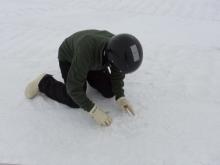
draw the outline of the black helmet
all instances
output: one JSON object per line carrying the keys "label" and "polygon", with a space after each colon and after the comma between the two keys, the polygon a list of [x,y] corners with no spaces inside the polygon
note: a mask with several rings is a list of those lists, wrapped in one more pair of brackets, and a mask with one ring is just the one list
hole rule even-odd
{"label": "black helmet", "polygon": [[130,73],[138,69],[142,62],[143,58],[143,52],[142,47],[140,43],[137,38],[132,35],[128,34],[120,34],[112,37],[109,41],[107,46],[107,50],[106,50],[108,62],[119,69],[121,71],[124,73]]}

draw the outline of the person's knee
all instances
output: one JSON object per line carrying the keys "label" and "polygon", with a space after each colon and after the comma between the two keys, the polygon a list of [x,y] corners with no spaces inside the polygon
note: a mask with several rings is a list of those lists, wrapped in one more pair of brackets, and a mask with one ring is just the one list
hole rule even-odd
{"label": "person's knee", "polygon": [[106,98],[111,98],[115,95],[110,91],[106,92],[102,92],[102,95]]}

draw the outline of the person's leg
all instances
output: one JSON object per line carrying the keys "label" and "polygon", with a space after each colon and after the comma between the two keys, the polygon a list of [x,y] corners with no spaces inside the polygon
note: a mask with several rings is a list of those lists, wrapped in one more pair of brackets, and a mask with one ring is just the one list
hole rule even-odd
{"label": "person's leg", "polygon": [[109,98],[113,97],[114,95],[112,91],[112,86],[111,82],[110,75],[107,70],[103,70],[99,71],[90,71],[87,76],[87,80],[90,85],[94,88],[98,90],[104,97]]}
{"label": "person's leg", "polygon": [[[50,98],[54,100],[69,106],[73,108],[79,108],[79,107],[72,99],[67,93],[65,84],[54,79],[52,75],[46,74],[40,82],[38,86],[39,86],[39,90]],[[67,77],[70,66],[70,64],[69,63],[59,62],[61,73],[64,80],[65,83],[67,78]]]}

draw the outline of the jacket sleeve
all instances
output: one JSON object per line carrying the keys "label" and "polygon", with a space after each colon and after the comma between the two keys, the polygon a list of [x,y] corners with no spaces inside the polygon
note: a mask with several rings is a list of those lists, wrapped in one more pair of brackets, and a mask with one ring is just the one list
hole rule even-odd
{"label": "jacket sleeve", "polygon": [[111,69],[111,78],[112,86],[112,90],[115,96],[116,101],[119,97],[125,96],[124,93],[124,82],[125,74],[121,73],[118,69],[112,66]]}
{"label": "jacket sleeve", "polygon": [[87,97],[86,92],[87,91],[84,91],[83,87],[86,82],[87,76],[87,74],[92,63],[91,55],[92,49],[91,51],[92,48],[88,42],[89,41],[86,41],[82,44],[76,49],[75,53],[76,53],[72,61],[71,65],[67,78],[67,82],[66,84],[67,88],[67,92],[76,104],[77,104],[82,108],[87,111],[90,111],[94,105],[94,103]]}

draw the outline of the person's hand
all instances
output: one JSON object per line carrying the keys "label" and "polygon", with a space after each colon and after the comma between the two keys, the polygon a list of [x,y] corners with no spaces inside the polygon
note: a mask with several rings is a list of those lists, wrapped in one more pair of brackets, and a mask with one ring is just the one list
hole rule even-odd
{"label": "person's hand", "polygon": [[111,125],[112,121],[112,118],[108,115],[101,109],[97,106],[95,104],[94,106],[90,111],[89,113],[98,124],[102,126],[107,126]]}
{"label": "person's hand", "polygon": [[129,114],[132,114],[134,117],[135,114],[133,108],[129,102],[125,97],[119,97],[121,98],[117,99],[117,102],[119,106],[121,109]]}

